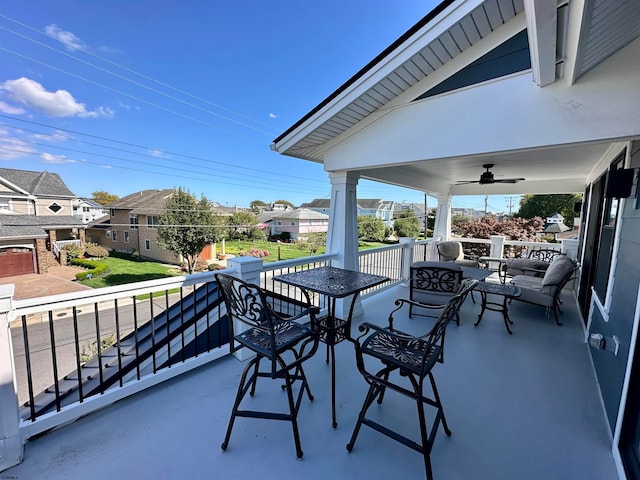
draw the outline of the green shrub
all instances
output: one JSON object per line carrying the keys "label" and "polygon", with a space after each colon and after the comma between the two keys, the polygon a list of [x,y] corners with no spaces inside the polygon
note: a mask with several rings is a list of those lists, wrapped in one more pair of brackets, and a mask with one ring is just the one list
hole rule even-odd
{"label": "green shrub", "polygon": [[71,264],[83,267],[89,269],[85,272],[80,272],[75,275],[76,281],[82,281],[87,279],[88,275],[95,276],[99,276],[104,274],[108,271],[108,267],[106,264],[89,260],[75,258],[71,262]]}
{"label": "green shrub", "polygon": [[109,252],[105,248],[100,245],[93,243],[87,243],[85,247],[85,255],[92,257],[103,258],[109,256]]}
{"label": "green shrub", "polygon": [[67,252],[67,257],[73,259],[73,258],[77,258],[83,256],[85,252],[84,248],[78,245],[72,244],[71,244],[64,246],[62,249]]}
{"label": "green shrub", "polygon": [[210,264],[207,267],[209,271],[221,270],[226,269],[226,267],[220,264],[214,263]]}

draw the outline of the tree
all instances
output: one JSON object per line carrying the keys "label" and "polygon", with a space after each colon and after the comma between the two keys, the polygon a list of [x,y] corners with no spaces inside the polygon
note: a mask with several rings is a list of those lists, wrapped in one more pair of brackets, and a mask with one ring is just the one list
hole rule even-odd
{"label": "tree", "polygon": [[358,227],[358,238],[362,240],[383,241],[385,237],[385,226],[382,219],[364,215],[362,215],[357,217]]}
{"label": "tree", "polygon": [[573,220],[577,214],[574,211],[574,203],[582,199],[582,194],[557,194],[535,195],[524,195],[520,202],[520,209],[517,215],[523,218],[532,218],[538,216],[545,219],[556,212],[560,213],[564,218],[564,223],[569,226],[573,225]]}
{"label": "tree", "polygon": [[259,207],[266,207],[267,205],[266,203],[260,200],[255,200],[250,203],[250,209],[255,212],[259,212],[261,208]]}
{"label": "tree", "polygon": [[293,209],[295,209],[295,208],[294,204],[286,200],[277,200],[272,203],[277,204],[283,204],[289,206]]}
{"label": "tree", "polygon": [[410,237],[417,238],[421,230],[421,227],[419,223],[419,219],[415,215],[414,211],[408,211],[401,213],[399,217],[395,220],[394,225],[394,229],[396,233],[399,237]]}
{"label": "tree", "polygon": [[252,229],[252,228],[256,226],[258,222],[255,214],[248,212],[235,212],[229,217],[228,222],[230,227],[231,237],[235,238],[239,238],[244,236],[248,236]]}
{"label": "tree", "polygon": [[119,195],[111,194],[105,191],[94,191],[92,194],[92,200],[102,205],[107,205],[120,199]]}
{"label": "tree", "polygon": [[493,217],[488,216],[479,219],[473,222],[465,222],[457,224],[453,230],[462,237],[488,239],[493,235],[504,235],[508,240],[527,241],[536,241],[536,232],[540,232],[544,224],[543,218],[537,217],[528,219],[520,218],[516,218],[499,222]]}
{"label": "tree", "polygon": [[318,252],[320,248],[326,246],[327,232],[313,232],[308,234],[306,240],[298,240],[296,243],[296,247],[301,250],[309,250],[310,254],[314,255]]}
{"label": "tree", "polygon": [[180,188],[168,198],[165,205],[166,212],[158,218],[158,242],[161,247],[174,252],[182,256],[186,262],[188,273],[192,273],[200,254],[206,245],[222,240],[226,233],[226,219],[213,213],[210,202],[203,195],[199,201],[189,192]]}

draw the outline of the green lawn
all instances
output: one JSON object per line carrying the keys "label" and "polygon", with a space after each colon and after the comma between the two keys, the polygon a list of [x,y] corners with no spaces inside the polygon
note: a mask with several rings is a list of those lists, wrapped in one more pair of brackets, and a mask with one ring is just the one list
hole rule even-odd
{"label": "green lawn", "polygon": [[98,288],[163,278],[182,274],[178,268],[172,268],[156,262],[146,261],[134,261],[121,258],[112,257],[108,257],[97,261],[107,264],[110,272],[103,276],[82,281],[81,283],[93,288]]}
{"label": "green lawn", "polygon": [[[242,252],[247,252],[252,248],[257,248],[269,251],[270,253],[267,257],[263,257],[263,261],[266,263],[282,260],[288,260],[313,255],[308,249],[301,249],[294,243],[280,243],[279,247],[277,242],[242,240],[230,240],[226,242],[225,253],[238,256]],[[365,249],[388,245],[381,242],[360,242],[359,249]],[[325,254],[325,247],[322,246],[316,254]],[[218,253],[221,248],[218,244]]]}
{"label": "green lawn", "polygon": [[[116,257],[108,257],[97,261],[107,264],[109,270],[106,275],[79,282],[93,288],[98,288],[131,283],[168,277],[183,274],[178,268],[172,268],[156,262],[148,261],[137,261],[135,256],[128,259],[126,255],[120,254]],[[247,252],[252,248],[259,248],[271,252],[268,256],[262,258],[265,263],[299,258],[312,255],[308,249],[301,249],[293,243],[281,243],[262,241],[240,241],[234,240],[226,242],[226,253],[238,256],[242,252]],[[386,244],[377,242],[360,242],[360,249],[374,248]],[[323,246],[316,254],[326,253]]]}

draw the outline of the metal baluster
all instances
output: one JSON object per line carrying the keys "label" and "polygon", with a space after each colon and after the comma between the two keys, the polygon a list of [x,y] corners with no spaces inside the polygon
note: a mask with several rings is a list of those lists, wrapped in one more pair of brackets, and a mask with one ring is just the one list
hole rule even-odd
{"label": "metal baluster", "polygon": [[181,336],[181,361],[184,362],[185,360],[185,340],[184,333],[185,335],[184,322],[184,303],[183,288],[181,285],[180,290],[180,314]]}
{"label": "metal baluster", "polygon": [[155,325],[154,310],[153,293],[149,293],[150,317],[151,335],[152,345],[152,359],[153,371],[154,375],[157,372],[156,353]]}
{"label": "metal baluster", "polygon": [[75,348],[76,362],[77,375],[78,379],[78,388],[79,402],[82,403],[84,399],[83,392],[83,386],[82,382],[83,378],[83,373],[81,365],[80,356],[80,343],[78,325],[77,308],[75,305],[72,310],[73,321],[74,335]]}
{"label": "metal baluster", "polygon": [[133,298],[133,308],[134,330],[135,351],[136,365],[137,374],[137,378],[139,381],[141,377],[140,373],[139,352],[138,324],[137,304],[135,295]]}
{"label": "metal baluster", "polygon": [[197,340],[198,336],[197,323],[197,290],[196,285],[193,285],[193,317],[194,323],[193,321],[194,327],[194,343],[195,357],[198,357],[198,347]]}
{"label": "metal baluster", "polygon": [[169,291],[165,289],[165,309],[166,327],[167,349],[167,363],[169,369],[171,366],[171,346],[170,327],[169,304]]}
{"label": "metal baluster", "polygon": [[123,385],[122,365],[121,350],[121,345],[119,317],[118,299],[114,299],[115,317],[116,340],[117,344],[118,369],[119,377],[119,384],[121,388]]}
{"label": "metal baluster", "polygon": [[50,343],[51,347],[52,361],[54,384],[56,411],[60,411],[61,408],[58,373],[57,360],[55,338],[53,320],[53,313],[50,309],[48,313],[49,327]]}
{"label": "metal baluster", "polygon": [[36,415],[34,401],[33,382],[31,366],[29,343],[28,339],[27,322],[27,316],[23,314],[22,319],[23,338],[25,353],[25,359],[26,365],[27,377],[29,396],[30,418],[34,422],[36,418]]}
{"label": "metal baluster", "polygon": [[94,309],[96,330],[97,342],[97,347],[98,363],[99,373],[100,389],[102,395],[104,393],[103,374],[102,354],[101,347],[101,335],[99,319],[99,312],[98,303],[94,303]]}

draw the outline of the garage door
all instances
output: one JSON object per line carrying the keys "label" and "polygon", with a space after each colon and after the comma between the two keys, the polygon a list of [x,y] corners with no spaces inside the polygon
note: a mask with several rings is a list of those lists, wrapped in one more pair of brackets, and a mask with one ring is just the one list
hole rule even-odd
{"label": "garage door", "polygon": [[25,248],[0,248],[0,277],[4,277],[23,274],[34,273],[34,259],[32,250]]}

